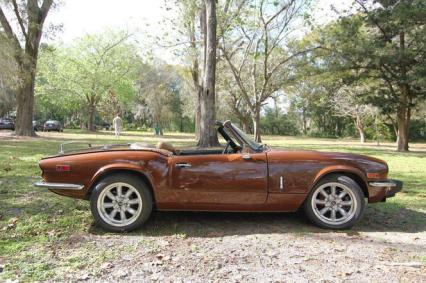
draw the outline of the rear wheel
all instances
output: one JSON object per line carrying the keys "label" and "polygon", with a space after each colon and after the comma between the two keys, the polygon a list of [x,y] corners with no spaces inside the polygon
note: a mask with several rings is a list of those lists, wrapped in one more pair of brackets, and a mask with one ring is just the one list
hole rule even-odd
{"label": "rear wheel", "polygon": [[363,191],[353,179],[343,175],[334,175],[325,178],[319,182],[311,192],[305,202],[305,212],[309,219],[316,225],[323,228],[336,229],[346,229],[351,227],[359,220],[363,213],[365,207],[365,203]]}
{"label": "rear wheel", "polygon": [[132,231],[138,228],[147,221],[152,211],[153,202],[151,192],[145,183],[135,176],[128,174],[117,174],[106,177],[99,182],[94,189],[91,196],[91,211],[96,223],[106,230],[114,232]]}

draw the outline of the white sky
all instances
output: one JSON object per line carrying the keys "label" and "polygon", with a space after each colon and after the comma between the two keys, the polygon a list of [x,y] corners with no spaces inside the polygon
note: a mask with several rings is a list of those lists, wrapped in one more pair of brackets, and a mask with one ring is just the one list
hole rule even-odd
{"label": "white sky", "polygon": [[[53,24],[63,24],[63,30],[57,34],[53,41],[58,42],[71,43],[74,39],[82,36],[88,33],[96,33],[101,32],[107,29],[119,29],[128,31],[134,33],[137,39],[141,44],[141,48],[148,39],[146,35],[157,35],[163,32],[160,27],[160,23],[164,18],[176,16],[172,12],[168,12],[162,7],[165,0],[123,0],[119,1],[113,0],[64,0],[62,5],[56,10],[51,12],[46,21],[46,25]],[[340,11],[349,7],[350,0],[317,0],[318,4],[314,5],[314,19],[319,23],[325,23],[336,18],[336,14],[330,9],[331,5],[335,6]],[[172,62],[176,60],[171,50],[157,47],[156,55],[161,57],[168,62]]]}
{"label": "white sky", "polygon": [[[154,25],[167,16],[166,12],[161,6],[164,0],[123,0],[119,1],[113,0],[65,0],[59,8],[48,15],[47,22],[56,24],[63,23],[63,33],[58,36],[58,39],[68,42],[87,33],[93,33],[100,32],[108,28],[114,28],[134,31],[145,27],[147,23]],[[150,28],[155,32],[155,27]]]}

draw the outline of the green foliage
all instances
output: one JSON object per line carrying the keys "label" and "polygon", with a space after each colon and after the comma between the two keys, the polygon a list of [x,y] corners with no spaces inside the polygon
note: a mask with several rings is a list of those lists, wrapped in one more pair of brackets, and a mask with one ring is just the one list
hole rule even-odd
{"label": "green foliage", "polygon": [[265,114],[261,120],[261,124],[263,132],[268,135],[296,135],[300,134],[299,129],[297,125],[297,117],[292,113],[287,114],[277,109],[267,107],[265,110]]}
{"label": "green foliage", "polygon": [[74,118],[86,121],[91,110],[96,111],[97,107],[103,102],[110,92],[114,92],[117,97],[119,103],[115,105],[108,105],[115,108],[113,112],[126,108],[131,105],[136,93],[134,85],[141,67],[141,59],[137,53],[137,47],[129,42],[130,35],[120,32],[109,31],[102,34],[84,36],[76,41],[70,46],[47,46],[41,50],[36,88],[38,114],[48,116],[60,116],[67,119]]}

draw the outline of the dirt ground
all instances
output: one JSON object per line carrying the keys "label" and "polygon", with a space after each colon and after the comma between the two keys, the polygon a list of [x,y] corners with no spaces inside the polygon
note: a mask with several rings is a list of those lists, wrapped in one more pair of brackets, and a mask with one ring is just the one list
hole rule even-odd
{"label": "dirt ground", "polygon": [[[424,261],[426,254],[426,238],[425,225],[406,231],[382,227],[377,223],[370,223],[369,218],[375,216],[366,214],[363,221],[355,229],[348,231],[329,231],[316,228],[310,225],[301,213],[272,214],[186,213],[158,212],[143,230],[131,234],[119,235],[104,234],[95,227],[90,233],[79,235],[76,240],[77,245],[87,242],[95,242],[99,249],[107,248],[121,250],[115,258],[104,263],[95,275],[85,268],[77,273],[70,273],[65,280],[94,281],[150,282],[154,281],[165,282],[306,282],[312,281],[331,282],[426,282],[426,268]],[[176,229],[162,230],[161,226],[172,228],[175,224]]]}

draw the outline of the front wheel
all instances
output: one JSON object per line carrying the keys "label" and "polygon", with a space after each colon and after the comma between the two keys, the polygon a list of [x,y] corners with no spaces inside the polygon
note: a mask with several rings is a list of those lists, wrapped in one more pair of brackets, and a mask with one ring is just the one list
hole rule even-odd
{"label": "front wheel", "polygon": [[99,182],[94,189],[91,196],[91,210],[96,224],[109,231],[116,232],[132,231],[143,225],[148,219],[152,211],[153,199],[150,191],[146,184],[137,177],[129,174],[117,174],[106,177]]}
{"label": "front wheel", "polygon": [[334,175],[325,178],[318,183],[308,196],[304,206],[307,217],[316,225],[322,228],[335,229],[347,229],[351,227],[359,220],[363,213],[365,207],[365,203],[363,191],[353,179],[343,175]]}

